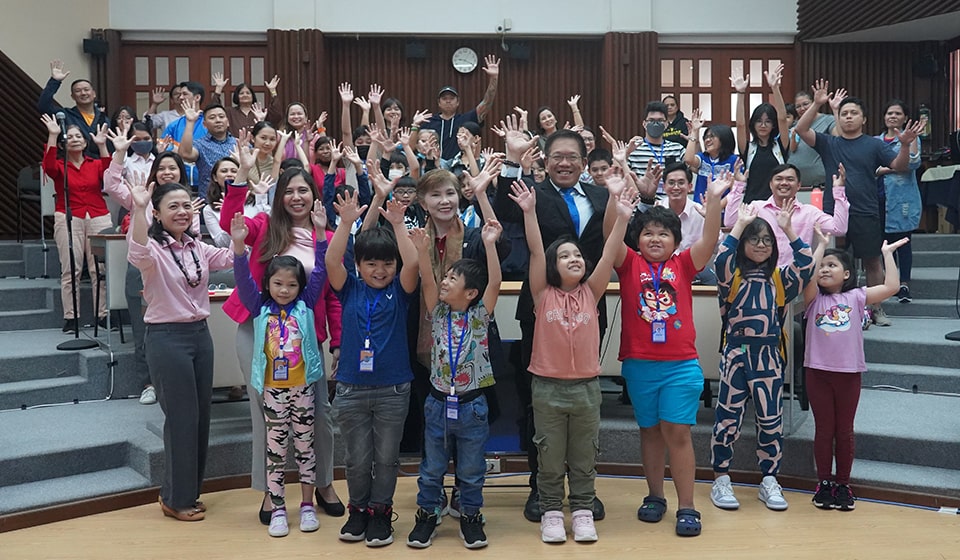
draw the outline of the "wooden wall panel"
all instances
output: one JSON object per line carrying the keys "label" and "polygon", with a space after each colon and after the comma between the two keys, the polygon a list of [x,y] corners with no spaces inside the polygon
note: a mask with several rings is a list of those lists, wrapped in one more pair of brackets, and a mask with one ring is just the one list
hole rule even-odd
{"label": "wooden wall panel", "polygon": [[[828,78],[832,90],[842,86],[851,95],[860,97],[866,101],[867,132],[872,135],[881,133],[883,104],[893,98],[901,98],[909,107],[912,117],[916,117],[919,104],[924,103],[932,110],[932,137],[924,147],[924,151],[934,150],[944,145],[947,133],[951,130],[949,120],[950,85],[944,71],[950,56],[944,46],[938,43],[829,43],[801,43],[799,86],[808,88],[819,77]],[[920,56],[929,54],[940,62],[940,70],[933,76],[917,76],[914,71],[914,62]]]}
{"label": "wooden wall panel", "polygon": [[641,122],[644,117],[643,110],[648,101],[659,100],[660,72],[660,59],[657,32],[645,32],[643,33],[607,33],[604,37],[602,63],[601,61],[603,89],[601,119],[605,129],[619,139],[626,140],[641,132]]}
{"label": "wooden wall panel", "polygon": [[798,0],[797,21],[798,39],[805,40],[879,27],[954,12],[960,10],[960,0],[848,0],[841,2],[834,0]]}

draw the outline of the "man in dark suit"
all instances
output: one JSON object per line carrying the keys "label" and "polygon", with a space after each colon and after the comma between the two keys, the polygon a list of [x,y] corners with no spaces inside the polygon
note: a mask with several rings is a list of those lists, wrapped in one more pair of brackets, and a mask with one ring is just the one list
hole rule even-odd
{"label": "man in dark suit", "polygon": [[[561,236],[568,235],[578,239],[585,259],[595,263],[600,259],[604,243],[603,223],[608,194],[605,189],[579,180],[585,166],[586,156],[585,143],[579,134],[570,130],[559,130],[547,138],[543,153],[548,178],[536,186],[537,213],[544,245],[548,246]],[[530,480],[531,491],[524,509],[524,516],[530,521],[539,522],[541,515],[536,479],[538,470],[537,449],[533,442],[534,426],[530,387],[531,374],[526,369],[530,362],[535,319],[533,301],[528,282],[524,281],[518,301],[516,317],[521,327],[521,365],[523,370],[517,377],[517,387],[524,415],[521,425],[521,441],[526,444],[531,475]],[[503,126],[506,131],[506,157],[498,184],[494,207],[500,222],[523,222],[522,210],[507,196],[511,191],[510,185],[520,177],[520,160],[523,153],[536,143],[536,138],[531,139],[517,127],[515,120],[511,115]],[[607,325],[605,300],[601,299],[598,303],[600,333],[602,337]],[[604,516],[604,508],[599,499],[594,499],[594,519],[601,520]]]}

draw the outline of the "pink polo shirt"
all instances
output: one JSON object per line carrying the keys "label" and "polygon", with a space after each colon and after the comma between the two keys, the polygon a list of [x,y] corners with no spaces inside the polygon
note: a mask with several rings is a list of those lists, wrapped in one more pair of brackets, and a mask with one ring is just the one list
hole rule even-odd
{"label": "pink polo shirt", "polygon": [[600,372],[599,350],[600,340],[596,300],[587,284],[583,283],[570,293],[552,286],[546,288],[535,311],[536,317],[532,352],[529,371],[539,376],[563,379],[585,379],[598,376]]}
{"label": "pink polo shirt", "polygon": [[[834,215],[828,214],[812,205],[795,202],[795,209],[792,219],[792,226],[797,236],[812,247],[815,232],[814,225],[820,223],[822,231],[837,236],[844,236],[847,231],[850,204],[846,197],[844,187],[832,187],[835,204]],[[789,266],[793,263],[793,252],[789,240],[777,224],[777,216],[780,210],[772,196],[762,202],[756,201],[759,206],[758,216],[769,223],[777,240],[779,254],[778,267]],[[727,197],[727,204],[724,216],[724,225],[731,228],[736,223],[739,207],[743,198],[745,183],[737,182]]]}
{"label": "pink polo shirt", "polygon": [[[141,271],[143,282],[143,296],[147,306],[143,321],[148,324],[197,322],[210,316],[208,287],[209,271],[232,268],[234,254],[231,248],[218,248],[183,235],[183,245],[168,236],[166,244],[162,245],[151,237],[145,246],[137,243],[128,235],[128,261]],[[198,286],[190,287],[187,278],[193,280],[199,277]],[[174,259],[174,255],[182,264],[187,276],[186,278]],[[199,276],[193,255],[196,255],[200,268]]]}

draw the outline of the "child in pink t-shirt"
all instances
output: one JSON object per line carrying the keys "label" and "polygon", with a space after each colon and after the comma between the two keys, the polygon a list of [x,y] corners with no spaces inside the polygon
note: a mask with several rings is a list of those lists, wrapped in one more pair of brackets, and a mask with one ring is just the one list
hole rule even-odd
{"label": "child in pink t-shirt", "polygon": [[592,273],[588,262],[584,259],[577,239],[569,236],[560,237],[544,250],[536,209],[536,191],[515,181],[511,197],[523,211],[526,237],[530,252],[529,282],[537,320],[535,326],[529,371],[533,374],[531,386],[539,467],[537,477],[542,515],[541,522],[541,537],[544,542],[558,543],[567,541],[563,509],[564,477],[569,479],[569,500],[574,540],[580,542],[598,541],[592,510],[595,495],[596,457],[599,435],[601,394],[599,384],[600,362],[597,353],[600,343],[597,302],[607,288],[616,255],[636,204],[632,197],[615,200],[616,222],[607,238],[601,257]]}
{"label": "child in pink t-shirt", "polygon": [[[899,277],[893,253],[908,241],[906,237],[888,245],[885,240],[881,250],[884,260],[885,284],[863,288],[857,288],[852,256],[848,252],[837,249],[824,249],[828,241],[817,225],[816,230],[820,242],[815,255],[817,262],[816,283],[812,283],[803,291],[807,322],[805,337],[806,345],[804,360],[807,392],[815,421],[814,453],[819,483],[812,501],[817,508],[850,511],[855,508],[855,496],[848,485],[854,456],[854,420],[860,396],[861,374],[866,369],[861,325],[865,306],[881,302],[897,293],[899,286]],[[836,458],[836,477],[830,471]]]}

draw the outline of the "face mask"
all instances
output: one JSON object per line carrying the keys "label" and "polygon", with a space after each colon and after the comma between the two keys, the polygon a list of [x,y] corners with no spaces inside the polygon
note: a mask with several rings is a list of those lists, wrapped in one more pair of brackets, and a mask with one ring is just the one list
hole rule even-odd
{"label": "face mask", "polygon": [[406,174],[403,170],[395,169],[390,169],[388,173],[388,177],[391,181],[402,177]]}
{"label": "face mask", "polygon": [[364,146],[357,146],[357,152],[361,159],[365,161],[367,158],[369,151],[370,146],[366,145],[362,145]]}
{"label": "face mask", "polygon": [[151,152],[154,146],[154,142],[151,140],[143,140],[141,141],[134,141],[131,143],[131,147],[134,152],[140,155],[145,155]]}
{"label": "face mask", "polygon": [[651,122],[647,123],[645,129],[648,136],[652,138],[658,138],[662,136],[666,128],[666,124],[659,122]]}

